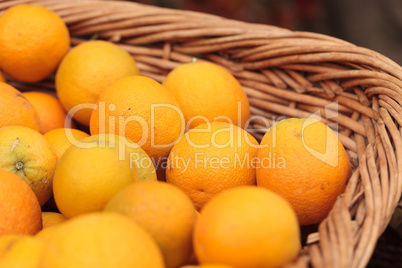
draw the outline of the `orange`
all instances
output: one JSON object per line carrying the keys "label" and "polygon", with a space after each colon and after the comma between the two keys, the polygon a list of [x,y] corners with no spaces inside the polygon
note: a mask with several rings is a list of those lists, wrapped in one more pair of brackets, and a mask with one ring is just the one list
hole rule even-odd
{"label": "orange", "polygon": [[92,135],[100,133],[111,133],[123,136],[142,147],[145,152],[155,161],[168,155],[173,145],[184,131],[184,123],[179,105],[173,95],[164,87],[153,79],[142,76],[131,76],[119,80],[111,85],[99,98],[97,108],[93,111],[90,122],[90,131]]}
{"label": "orange", "polygon": [[243,128],[250,115],[249,104],[247,97],[240,84],[232,74],[225,69],[215,64],[207,62],[193,62],[180,65],[171,71],[163,81],[163,85],[175,96],[183,111],[188,127],[193,128],[205,122],[220,121],[231,123]]}
{"label": "orange", "polygon": [[4,235],[0,237],[0,267],[15,268],[35,268],[39,267],[41,256],[45,247],[45,243],[42,239],[35,237],[27,235]]}
{"label": "orange", "polygon": [[175,185],[182,189],[190,198],[193,202],[198,211],[213,197],[224,190],[243,185],[255,185],[255,167],[253,163],[257,153],[257,141],[248,133],[242,129],[234,125],[222,122],[213,122],[209,124],[203,124],[196,127],[187,132],[178,143],[174,145],[168,159],[166,174],[166,181]]}
{"label": "orange", "polygon": [[53,177],[57,162],[57,158],[53,151],[49,142],[38,132],[29,128],[21,126],[10,126],[6,127],[0,128],[0,167],[10,171],[14,173],[24,180],[31,188],[37,197],[41,206],[43,206],[50,198],[52,194],[52,185]]}
{"label": "orange", "polygon": [[157,181],[157,175],[154,164],[153,160],[149,156],[141,147],[122,136],[118,136],[120,140],[124,140],[124,144],[125,144],[128,151],[129,151],[130,161],[133,164],[135,164],[137,171],[137,178],[138,182],[151,181]]}
{"label": "orange", "polygon": [[116,143],[111,143],[99,140],[95,137],[88,137],[69,147],[65,152],[59,161],[54,175],[53,188],[53,194],[55,202],[59,210],[65,217],[70,218],[81,214],[103,210],[106,204],[120,189],[129,184],[137,181],[137,175],[135,166],[130,164],[128,152],[125,148],[121,149]]}
{"label": "orange", "polygon": [[0,127],[11,126],[25,126],[33,129],[39,131],[39,118],[37,113],[32,104],[26,99],[22,93],[13,87],[5,83],[0,82]]}
{"label": "orange", "polygon": [[232,266],[238,268],[281,267],[295,258],[301,249],[300,232],[295,212],[287,201],[272,191],[254,186],[244,186],[223,192],[207,203],[201,212],[195,226],[194,235],[194,247],[197,258],[201,264],[220,264]]}
{"label": "orange", "polygon": [[[64,153],[72,144],[76,143],[80,140],[89,137],[89,134],[77,129],[63,128],[58,128],[50,131],[44,134],[44,136],[49,142],[56,156],[58,161],[59,161],[61,157]],[[57,209],[53,196],[52,196],[46,204],[49,208]]]}
{"label": "orange", "polygon": [[5,84],[6,80],[1,70],[0,71],[0,82],[4,82]]}
{"label": "orange", "polygon": [[[150,181],[157,181],[156,173],[152,159],[148,156],[142,148],[135,143],[122,136],[118,136],[113,134],[97,134],[91,136],[93,141],[94,140],[106,142],[110,142],[111,144],[115,144],[119,147],[121,151],[127,150],[129,154],[128,156],[130,161],[130,165],[135,166],[137,171],[137,182]],[[121,155],[123,159],[125,155]]]}
{"label": "orange", "polygon": [[232,266],[223,265],[217,264],[207,264],[203,265],[186,265],[179,268],[235,268]]}
{"label": "orange", "polygon": [[60,213],[56,212],[42,212],[42,217],[43,229],[46,228],[50,226],[57,225],[67,220],[67,218]]}
{"label": "orange", "polygon": [[57,98],[49,93],[36,91],[23,92],[24,97],[31,103],[39,116],[40,131],[43,135],[53,129],[60,128],[64,128],[65,122],[67,115]]}
{"label": "orange", "polygon": [[55,13],[42,6],[27,4],[21,4],[12,7],[5,11],[0,17],[0,66],[3,71],[15,79],[25,82],[37,82],[47,77],[55,71],[59,63],[69,49],[70,43],[69,33],[67,27],[61,18]]}
{"label": "orange", "polygon": [[32,235],[35,234],[42,229],[41,207],[34,193],[24,181],[14,174],[4,169],[0,168],[0,236],[7,234],[28,234]]}
{"label": "orange", "polygon": [[257,185],[273,190],[289,201],[295,210],[301,225],[307,225],[319,223],[326,217],[339,195],[344,192],[348,178],[351,174],[351,167],[344,148],[334,132],[323,123],[315,119],[303,119],[290,118],[278,122],[272,126],[264,136],[261,142],[261,147],[258,152]]}
{"label": "orange", "polygon": [[59,129],[54,129],[44,134],[44,137],[48,140],[51,145],[54,152],[59,160],[66,150],[74,143],[85,138],[89,137],[90,135],[80,130],[76,129],[62,128],[57,128]]}
{"label": "orange", "polygon": [[105,207],[105,211],[122,213],[134,221],[151,235],[157,243],[164,257],[166,267],[169,268],[177,267],[186,263],[192,253],[192,233],[196,217],[196,211],[191,201],[184,192],[172,185],[164,182],[150,181],[149,182],[135,183],[124,188],[119,192],[109,201]]}
{"label": "orange", "polygon": [[43,234],[37,237],[42,238],[46,243],[40,268],[88,268],[92,267],[101,268],[112,267],[127,268],[135,267],[164,268],[163,259],[159,249],[155,242],[149,234],[128,218],[116,213],[92,213],[80,216],[55,226],[45,229],[49,235]]}
{"label": "orange", "polygon": [[62,61],[56,73],[56,90],[62,104],[66,111],[70,111],[74,107],[72,111],[72,117],[82,124],[88,126],[91,113],[100,94],[110,85],[119,79],[128,76],[140,74],[133,58],[125,51],[111,42],[97,40],[95,41],[87,41],[71,49]]}
{"label": "orange", "polygon": [[[148,155],[141,147],[134,143],[129,141],[127,138],[126,140],[128,144],[134,144],[132,145],[134,146],[128,145],[127,150],[129,151],[130,157],[130,162],[136,165],[137,172],[138,182],[151,181],[156,181],[157,179],[157,174],[154,165],[153,161]],[[123,139],[125,137],[119,136]]]}

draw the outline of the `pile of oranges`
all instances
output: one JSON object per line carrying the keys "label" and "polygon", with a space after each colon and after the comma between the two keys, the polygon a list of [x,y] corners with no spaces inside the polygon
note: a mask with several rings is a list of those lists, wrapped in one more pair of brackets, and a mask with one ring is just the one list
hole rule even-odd
{"label": "pile of oranges", "polygon": [[[0,267],[106,267],[183,268],[278,267],[293,261],[299,254],[302,246],[300,226],[318,224],[326,217],[339,195],[343,193],[352,169],[344,148],[333,131],[320,121],[312,118],[284,119],[270,126],[260,143],[248,131],[250,112],[248,99],[239,82],[226,69],[200,59],[179,65],[168,74],[162,83],[141,75],[134,58],[114,43],[101,40],[89,40],[71,48],[68,28],[57,14],[41,6],[23,4],[11,7],[0,16],[0,144]],[[43,90],[22,92],[6,82],[17,81],[24,83],[38,82],[55,74],[55,92]]]}

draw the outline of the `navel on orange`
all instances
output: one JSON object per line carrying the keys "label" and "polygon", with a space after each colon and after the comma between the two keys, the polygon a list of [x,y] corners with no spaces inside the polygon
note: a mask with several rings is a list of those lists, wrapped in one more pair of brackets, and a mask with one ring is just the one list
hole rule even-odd
{"label": "navel on orange", "polygon": [[31,188],[37,197],[41,206],[43,206],[50,198],[52,194],[52,187],[53,177],[57,162],[57,158],[53,151],[49,142],[38,132],[29,128],[21,126],[10,126],[6,127],[0,128],[0,167],[10,171],[14,173],[24,180]]}

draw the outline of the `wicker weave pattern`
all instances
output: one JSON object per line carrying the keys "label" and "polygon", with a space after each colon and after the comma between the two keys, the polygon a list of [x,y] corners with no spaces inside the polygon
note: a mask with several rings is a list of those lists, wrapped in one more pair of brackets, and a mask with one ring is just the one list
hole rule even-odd
{"label": "wicker weave pattern", "polygon": [[[68,25],[75,45],[96,34],[101,38],[115,42],[134,56],[143,75],[162,81],[170,70],[182,63],[191,61],[195,57],[217,63],[231,71],[241,83],[249,98],[254,119],[248,128],[260,131],[252,133],[260,140],[267,127],[259,115],[267,118],[270,123],[281,117],[308,117],[315,113],[327,124],[338,124],[339,136],[347,151],[354,166],[354,172],[349,181],[346,192],[339,198],[329,216],[319,225],[317,233],[310,234],[306,245],[298,259],[290,266],[339,267],[364,267],[369,260],[379,237],[387,225],[397,203],[401,197],[402,183],[402,67],[380,54],[328,36],[305,32],[295,32],[267,25],[251,24],[201,13],[159,8],[121,1],[77,0],[0,1],[0,12],[13,4],[31,2],[43,5],[57,12]],[[32,85],[13,83],[19,89],[37,88],[54,88],[52,80]]]}

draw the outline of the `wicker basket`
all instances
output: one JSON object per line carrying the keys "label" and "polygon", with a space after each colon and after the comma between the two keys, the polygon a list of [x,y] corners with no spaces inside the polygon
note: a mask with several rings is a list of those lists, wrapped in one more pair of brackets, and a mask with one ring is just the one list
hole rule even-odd
{"label": "wicker basket", "polygon": [[[401,196],[402,184],[402,68],[393,61],[378,53],[326,35],[306,32],[296,32],[272,26],[241,22],[201,13],[160,8],[122,1],[76,0],[16,0],[11,1],[0,1],[0,12],[12,5],[30,2],[45,6],[59,14],[67,24],[73,37],[71,45],[76,45],[95,35],[100,38],[113,41],[133,55],[143,75],[162,81],[167,73],[179,64],[192,61],[194,57],[216,63],[228,69],[241,83],[249,98],[252,113],[255,117],[249,128],[255,130],[252,134],[260,140],[266,129],[261,116],[273,121],[281,116],[294,117],[308,117],[314,114],[327,124],[337,124],[339,132],[339,137],[347,150],[354,168],[345,193],[339,198],[327,218],[309,234],[299,258],[289,266],[340,267],[365,267],[372,255],[378,239],[385,229]],[[30,85],[12,82],[18,89],[47,88],[54,89],[53,80],[48,80]]]}

